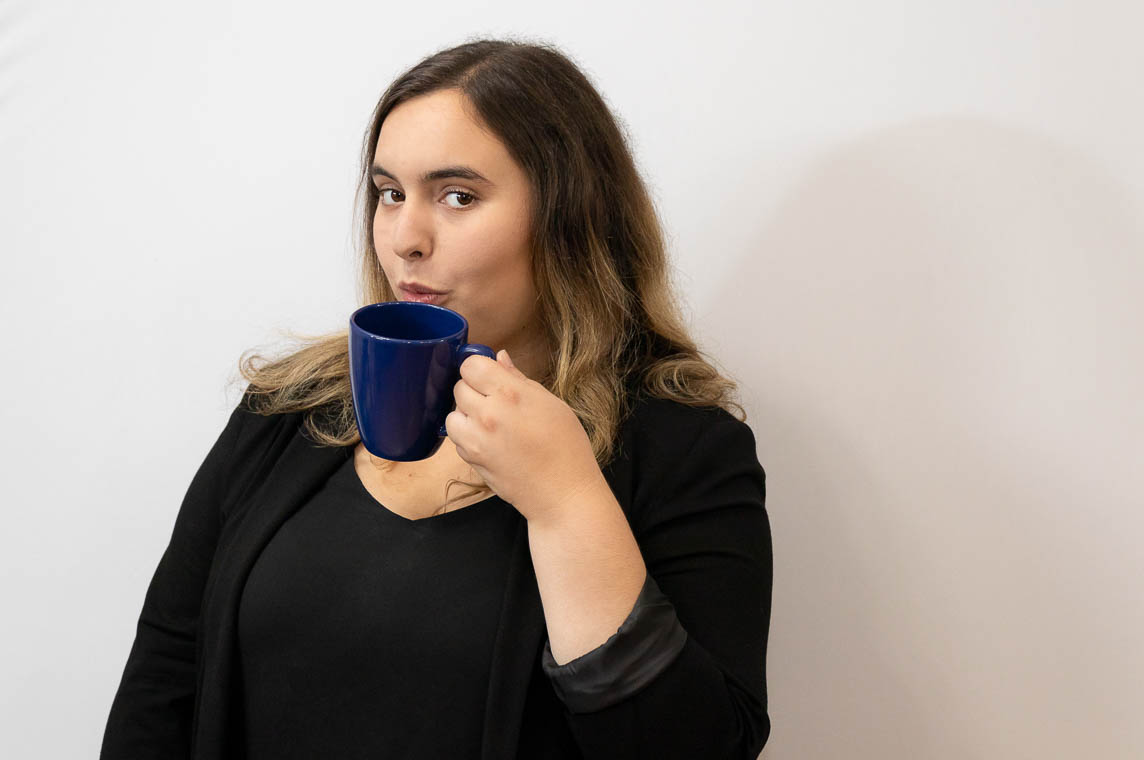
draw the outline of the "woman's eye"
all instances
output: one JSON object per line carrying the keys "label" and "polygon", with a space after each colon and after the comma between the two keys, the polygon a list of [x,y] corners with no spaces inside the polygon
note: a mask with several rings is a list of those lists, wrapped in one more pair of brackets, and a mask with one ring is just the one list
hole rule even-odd
{"label": "woman's eye", "polygon": [[[470,206],[478,199],[472,194],[464,191],[456,190],[451,190],[446,193],[446,197],[451,196],[457,196],[457,205],[448,204],[450,208],[458,209]],[[379,201],[380,205],[389,206],[395,202],[399,202],[404,197],[402,193],[392,188],[384,188],[379,191]],[[399,198],[395,199],[392,195],[387,198],[386,193],[396,194]]]}
{"label": "woman's eye", "polygon": [[454,195],[459,196],[458,201],[462,197],[468,200],[459,206],[449,206],[452,208],[463,208],[471,205],[475,198],[472,194],[455,190],[446,192],[446,196],[452,196]]}

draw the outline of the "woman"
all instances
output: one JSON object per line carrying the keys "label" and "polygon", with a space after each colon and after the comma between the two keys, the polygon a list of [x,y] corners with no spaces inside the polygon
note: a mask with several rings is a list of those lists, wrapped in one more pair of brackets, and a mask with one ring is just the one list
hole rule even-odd
{"label": "woman", "polygon": [[353,411],[345,330],[270,363],[240,362],[247,391],[191,483],[145,601],[135,640],[105,731],[102,757],[755,758],[768,737],[765,662],[771,591],[771,540],[765,508],[765,480],[750,427],[727,411],[735,385],[706,362],[683,326],[671,289],[661,226],[616,121],[581,70],[551,46],[485,39],[438,52],[399,77],[378,102],[363,148],[363,302],[428,299],[460,312],[470,323],[469,341],[498,348],[496,360],[472,355],[462,365],[444,445],[422,462],[386,462],[364,450]]}

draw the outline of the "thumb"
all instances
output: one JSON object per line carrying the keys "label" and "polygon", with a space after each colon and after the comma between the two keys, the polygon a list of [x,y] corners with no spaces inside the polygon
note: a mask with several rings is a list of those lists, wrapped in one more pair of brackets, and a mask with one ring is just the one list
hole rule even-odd
{"label": "thumb", "polygon": [[497,356],[500,363],[510,369],[516,374],[524,376],[523,374],[516,366],[513,362],[506,349],[503,349],[498,352]]}

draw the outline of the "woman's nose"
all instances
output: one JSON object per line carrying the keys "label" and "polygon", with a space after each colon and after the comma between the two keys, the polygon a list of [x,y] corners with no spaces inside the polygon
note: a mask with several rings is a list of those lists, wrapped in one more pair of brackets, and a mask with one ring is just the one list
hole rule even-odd
{"label": "woman's nose", "polygon": [[403,259],[419,258],[428,255],[432,248],[432,210],[422,209],[416,204],[407,200],[397,212],[394,223],[392,244],[394,252]]}

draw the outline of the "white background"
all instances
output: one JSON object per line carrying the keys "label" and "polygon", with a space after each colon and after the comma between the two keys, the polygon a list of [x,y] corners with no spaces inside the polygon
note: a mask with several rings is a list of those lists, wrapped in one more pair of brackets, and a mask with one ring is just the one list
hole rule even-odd
{"label": "white background", "polygon": [[769,670],[772,734],[764,758],[1135,758],[1144,756],[1144,516],[1144,104],[1144,6],[1135,2],[913,2],[569,3],[323,3],[6,0],[0,3],[0,297],[7,349],[2,377],[4,528],[0,533],[4,619],[0,669],[0,757],[95,757],[145,593],[187,485],[238,399],[235,365],[243,349],[283,347],[283,331],[315,333],[341,328],[355,306],[351,216],[359,147],[374,102],[396,74],[432,51],[483,34],[510,34],[556,43],[585,69],[630,131],[634,150],[666,222],[687,312],[702,346],[739,382],[766,473],[776,559]]}

